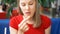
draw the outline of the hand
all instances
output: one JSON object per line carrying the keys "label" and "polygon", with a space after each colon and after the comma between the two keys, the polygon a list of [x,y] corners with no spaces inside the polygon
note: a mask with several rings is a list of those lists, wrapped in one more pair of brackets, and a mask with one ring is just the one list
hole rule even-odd
{"label": "hand", "polygon": [[20,31],[25,32],[29,29],[28,25],[27,24],[27,20],[31,17],[29,16],[23,20],[22,21],[18,26]]}

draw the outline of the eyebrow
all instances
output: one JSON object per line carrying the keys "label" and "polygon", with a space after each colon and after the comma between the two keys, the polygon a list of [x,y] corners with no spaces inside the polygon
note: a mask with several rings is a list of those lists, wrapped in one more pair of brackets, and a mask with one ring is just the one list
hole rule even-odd
{"label": "eyebrow", "polygon": [[31,0],[28,2],[34,2],[36,0]]}
{"label": "eyebrow", "polygon": [[[36,0],[30,0],[29,3],[31,3],[32,1],[32,3]],[[25,3],[26,2],[22,2],[21,4]]]}
{"label": "eyebrow", "polygon": [[28,2],[31,3],[32,3],[36,0],[32,0],[30,1]]}

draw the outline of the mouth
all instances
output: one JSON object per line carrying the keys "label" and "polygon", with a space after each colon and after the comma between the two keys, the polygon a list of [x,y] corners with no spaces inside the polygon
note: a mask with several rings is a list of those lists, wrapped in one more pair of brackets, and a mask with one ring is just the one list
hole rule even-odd
{"label": "mouth", "polygon": [[25,14],[30,15],[32,13],[30,12],[25,12]]}

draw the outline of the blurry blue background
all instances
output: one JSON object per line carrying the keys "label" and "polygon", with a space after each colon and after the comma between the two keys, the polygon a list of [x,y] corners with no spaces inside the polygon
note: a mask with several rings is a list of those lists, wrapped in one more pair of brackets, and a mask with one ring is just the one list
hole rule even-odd
{"label": "blurry blue background", "polygon": [[51,30],[51,34],[60,34],[60,18],[53,18],[51,19],[52,23]]}
{"label": "blurry blue background", "polygon": [[10,34],[9,29],[9,19],[0,19],[0,34],[4,34],[5,26],[6,28],[6,34]]}

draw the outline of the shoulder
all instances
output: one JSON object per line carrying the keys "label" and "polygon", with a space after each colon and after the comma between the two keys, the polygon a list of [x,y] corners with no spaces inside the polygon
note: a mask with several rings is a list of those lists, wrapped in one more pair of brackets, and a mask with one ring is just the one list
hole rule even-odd
{"label": "shoulder", "polygon": [[50,20],[50,18],[44,15],[40,15],[41,19],[44,20]]}
{"label": "shoulder", "polygon": [[20,13],[20,15],[14,17],[10,19],[10,23],[15,23],[15,21],[18,25],[23,19],[23,17]]}
{"label": "shoulder", "polygon": [[42,21],[46,22],[50,22],[52,20],[50,18],[44,15],[40,15]]}
{"label": "shoulder", "polygon": [[43,25],[43,26],[45,29],[49,27],[51,24],[51,22],[50,18],[44,15],[41,15],[41,21]]}
{"label": "shoulder", "polygon": [[14,19],[19,20],[23,18],[21,14],[20,15],[12,17],[10,20],[16,20]]}
{"label": "shoulder", "polygon": [[14,28],[18,30],[18,25],[22,20],[22,15],[17,15],[19,16],[16,16],[10,19],[10,21],[9,25]]}
{"label": "shoulder", "polygon": [[42,19],[43,18],[50,18],[45,15],[40,15]]}

